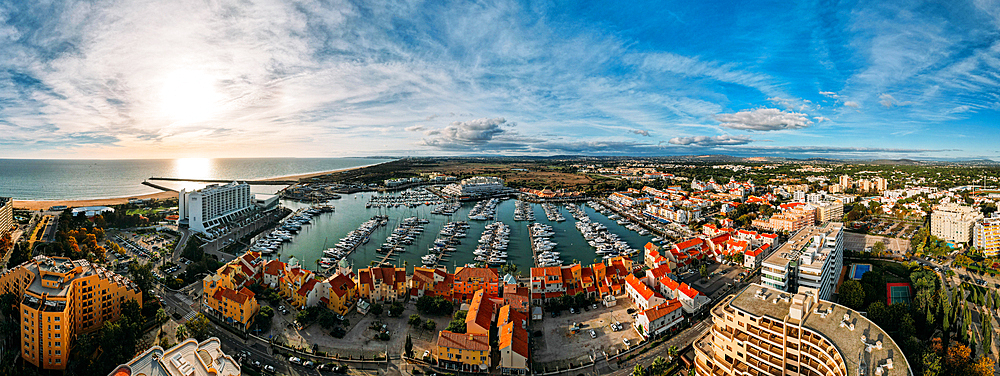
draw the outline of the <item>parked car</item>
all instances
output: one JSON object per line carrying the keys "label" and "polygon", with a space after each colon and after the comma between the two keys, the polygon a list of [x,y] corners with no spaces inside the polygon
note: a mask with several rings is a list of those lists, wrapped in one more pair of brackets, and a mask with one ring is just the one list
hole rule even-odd
{"label": "parked car", "polygon": [[592,329],[590,331],[590,336],[595,339],[597,338],[597,336],[596,332]]}
{"label": "parked car", "polygon": [[292,356],[293,357],[289,357],[288,360],[290,363],[297,364],[301,364],[301,362],[302,362],[300,358]]}
{"label": "parked car", "polygon": [[264,372],[274,373],[275,371],[274,367],[271,365],[264,365],[262,368]]}
{"label": "parked car", "polygon": [[625,338],[624,337],[622,341],[626,348],[627,348],[631,346],[629,339]]}
{"label": "parked car", "polygon": [[428,357],[430,355],[430,351],[429,350],[425,350],[422,356],[421,357],[422,359]]}
{"label": "parked car", "polygon": [[310,361],[306,361],[301,364],[305,367],[313,367],[315,365],[314,362]]}

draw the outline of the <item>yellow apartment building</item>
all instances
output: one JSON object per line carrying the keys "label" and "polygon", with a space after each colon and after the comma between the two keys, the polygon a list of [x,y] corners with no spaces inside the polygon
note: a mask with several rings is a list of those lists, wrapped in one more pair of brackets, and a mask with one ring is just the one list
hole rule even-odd
{"label": "yellow apartment building", "polygon": [[465,372],[488,372],[490,365],[490,347],[488,334],[469,334],[455,333],[448,331],[441,331],[437,343],[436,357],[440,366],[447,369]]}
{"label": "yellow apartment building", "polygon": [[121,312],[121,304],[132,299],[142,306],[142,293],[137,286],[125,277],[96,266],[85,260],[73,260],[63,257],[38,256],[28,262],[0,273],[0,293],[11,293],[17,295],[21,302],[19,306],[21,335],[20,348],[21,355],[24,360],[40,368],[60,370],[67,368],[70,344],[76,334],[89,332],[100,328],[104,322],[117,320]]}

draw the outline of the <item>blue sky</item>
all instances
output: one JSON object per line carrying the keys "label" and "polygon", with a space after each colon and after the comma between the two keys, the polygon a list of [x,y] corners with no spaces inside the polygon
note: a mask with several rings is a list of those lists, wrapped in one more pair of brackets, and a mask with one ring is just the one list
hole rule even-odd
{"label": "blue sky", "polygon": [[1000,2],[993,0],[934,2],[730,2],[440,1],[174,1],[0,1],[0,158],[112,158],[507,154],[676,155],[705,154],[805,157],[959,159],[998,158],[1000,142]]}

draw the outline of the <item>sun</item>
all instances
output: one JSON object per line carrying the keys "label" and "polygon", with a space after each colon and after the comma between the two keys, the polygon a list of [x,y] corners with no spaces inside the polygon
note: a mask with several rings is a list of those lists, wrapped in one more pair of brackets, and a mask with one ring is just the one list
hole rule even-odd
{"label": "sun", "polygon": [[211,159],[207,158],[180,158],[174,160],[174,174],[178,177],[193,179],[202,178],[207,178],[211,177],[213,168],[213,163]]}
{"label": "sun", "polygon": [[216,79],[203,71],[191,70],[176,70],[166,75],[160,92],[160,110],[164,116],[176,122],[189,123],[203,121],[212,117],[218,110],[220,96],[215,87]]}

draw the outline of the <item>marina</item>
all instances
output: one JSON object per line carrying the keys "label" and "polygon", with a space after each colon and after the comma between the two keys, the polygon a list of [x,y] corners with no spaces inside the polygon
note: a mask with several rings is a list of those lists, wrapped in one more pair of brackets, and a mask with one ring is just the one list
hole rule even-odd
{"label": "marina", "polygon": [[[368,243],[361,242],[350,252],[342,252],[340,256],[355,267],[383,264],[409,268],[424,265],[423,256],[434,253],[438,255],[434,265],[452,268],[476,263],[474,251],[479,246],[478,241],[490,223],[501,222],[509,227],[506,263],[515,264],[526,276],[528,270],[535,265],[536,258],[532,250],[532,241],[527,223],[514,220],[516,199],[497,200],[493,221],[467,220],[475,202],[462,202],[452,215],[431,214],[441,204],[387,207],[365,207],[372,195],[402,195],[402,192],[382,194],[363,192],[344,195],[337,203],[335,211],[316,215],[287,241],[276,244],[275,251],[265,256],[269,258],[277,257],[284,261],[294,256],[304,267],[315,266],[320,270],[322,257],[335,258],[324,254],[336,239],[342,239],[375,216],[381,216],[386,224],[372,228]],[[591,263],[602,258],[575,227],[577,221],[563,205],[551,205],[551,210],[557,212],[564,218],[562,222],[548,220],[541,205],[531,203],[526,207],[537,219],[536,223],[552,226],[550,241],[559,244],[553,250],[559,252],[559,260],[566,265],[576,262]],[[403,244],[404,252],[380,253],[383,243],[404,220],[413,217],[426,219],[428,223],[421,224],[424,230],[422,235],[413,237],[410,244]],[[588,206],[580,209],[587,213],[592,223],[600,223],[629,244],[630,249],[639,249],[650,239],[627,229]],[[283,199],[281,204],[294,210],[311,209],[311,205]],[[450,227],[453,231],[460,228],[465,237],[454,237],[459,242],[447,243],[451,236],[444,231]],[[446,240],[444,248],[437,246],[440,240]],[[380,199],[387,202],[399,200]]]}

